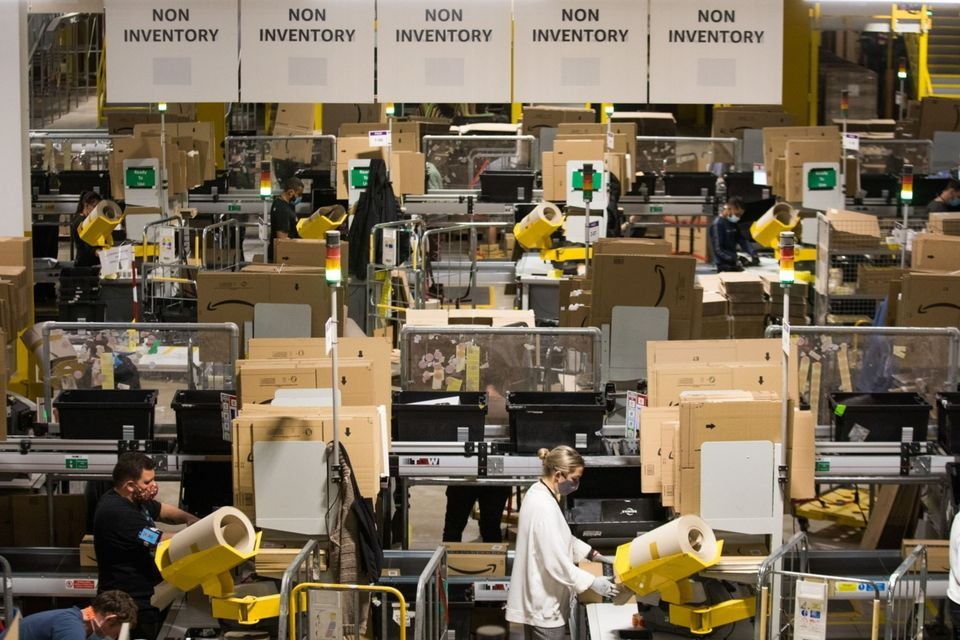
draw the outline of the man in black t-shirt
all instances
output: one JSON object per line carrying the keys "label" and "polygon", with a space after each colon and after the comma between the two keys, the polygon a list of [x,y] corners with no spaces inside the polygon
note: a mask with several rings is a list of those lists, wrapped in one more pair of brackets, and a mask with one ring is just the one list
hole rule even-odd
{"label": "man in black t-shirt", "polygon": [[119,590],[126,592],[134,599],[138,608],[138,625],[130,637],[151,640],[157,636],[162,622],[161,612],[150,604],[154,589],[162,580],[154,560],[157,544],[166,537],[156,527],[157,521],[173,524],[192,524],[197,518],[175,506],[155,501],[158,489],[155,478],[154,461],[142,452],[128,452],[120,455],[113,471],[113,488],[100,499],[94,517],[94,542],[98,565],[98,591]]}
{"label": "man in black t-shirt", "polygon": [[304,183],[297,177],[292,177],[285,180],[282,185],[283,192],[274,198],[270,213],[270,222],[271,238],[268,250],[268,261],[272,263],[274,256],[274,243],[276,239],[295,238],[300,238],[297,228],[296,206],[301,200],[304,189]]}

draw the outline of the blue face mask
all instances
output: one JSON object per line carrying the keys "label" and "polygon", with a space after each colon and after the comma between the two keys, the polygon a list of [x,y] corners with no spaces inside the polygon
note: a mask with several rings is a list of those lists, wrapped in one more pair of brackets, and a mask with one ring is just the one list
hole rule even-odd
{"label": "blue face mask", "polygon": [[731,223],[736,224],[740,221],[740,217],[736,215],[731,215],[727,218]]}
{"label": "blue face mask", "polygon": [[296,197],[291,200],[291,204],[295,206],[296,205],[300,204],[302,202],[302,198],[298,196],[299,197]]}
{"label": "blue face mask", "polygon": [[948,201],[949,206],[954,207],[960,207],[960,198],[954,198]]}

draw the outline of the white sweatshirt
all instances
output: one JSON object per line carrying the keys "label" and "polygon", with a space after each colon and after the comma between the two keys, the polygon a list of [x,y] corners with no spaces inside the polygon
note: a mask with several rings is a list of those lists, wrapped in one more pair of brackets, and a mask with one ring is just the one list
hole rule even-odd
{"label": "white sweatshirt", "polygon": [[960,512],[953,519],[950,531],[949,544],[949,579],[947,589],[947,597],[956,604],[960,604]]}
{"label": "white sweatshirt", "polygon": [[573,537],[553,492],[539,481],[527,491],[520,510],[517,543],[506,610],[506,619],[511,622],[546,628],[563,627],[568,619],[571,590],[578,594],[588,590],[596,577],[576,565],[591,552],[591,547],[584,542]]}

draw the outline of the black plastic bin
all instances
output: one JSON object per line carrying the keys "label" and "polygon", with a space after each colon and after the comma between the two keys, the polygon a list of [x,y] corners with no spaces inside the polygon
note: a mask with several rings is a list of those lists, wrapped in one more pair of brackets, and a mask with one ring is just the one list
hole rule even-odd
{"label": "black plastic bin", "polygon": [[[834,440],[839,442],[854,441],[883,442],[899,442],[903,439],[902,432],[903,428],[913,428],[912,442],[926,441],[931,406],[917,393],[895,392],[892,393],[833,393],[830,397],[830,406],[834,427]],[[851,438],[851,431],[855,432]]]}
{"label": "black plastic bin", "polygon": [[134,439],[148,440],[153,438],[154,426],[154,413],[158,395],[158,390],[113,390],[81,389],[61,391],[52,404],[58,414],[61,439],[88,439],[119,440],[124,439],[123,427],[131,424],[134,428]]}
{"label": "black plastic bin", "polygon": [[541,448],[552,448],[558,445],[568,445],[583,453],[603,453],[602,439],[598,433],[602,427],[606,408],[603,394],[590,392],[510,392],[507,396],[507,409],[509,416],[512,443],[518,453],[535,453]]}
{"label": "black plastic bin", "polygon": [[638,535],[653,530],[668,521],[666,510],[661,506],[658,496],[646,496],[630,499],[577,499],[575,494],[568,499],[565,516],[573,535],[595,546],[610,546],[631,541]]}
{"label": "black plastic bin", "polygon": [[937,409],[938,439],[947,454],[960,454],[960,392],[941,392],[936,396]]}
{"label": "black plastic bin", "polygon": [[[468,442],[478,442],[484,440],[484,424],[487,411],[487,393],[479,392],[402,391],[393,393],[392,415],[393,419],[393,438],[399,441]],[[454,397],[459,398],[459,404],[439,404],[427,405],[414,403]]]}
{"label": "black plastic bin", "polygon": [[225,393],[233,395],[235,391],[207,390],[180,390],[174,395],[171,405],[176,415],[177,438],[180,452],[192,454],[231,454],[231,444],[223,439],[221,404],[221,394]]}
{"label": "black plastic bin", "polygon": [[479,180],[480,184],[480,200],[485,202],[504,203],[529,202],[532,200],[535,175],[533,171],[503,170],[488,170],[481,173]]}

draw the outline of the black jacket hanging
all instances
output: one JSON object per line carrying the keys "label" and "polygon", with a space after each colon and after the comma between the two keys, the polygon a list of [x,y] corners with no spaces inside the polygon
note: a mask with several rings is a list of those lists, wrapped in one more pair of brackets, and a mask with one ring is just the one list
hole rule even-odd
{"label": "black jacket hanging", "polygon": [[348,236],[351,249],[349,253],[349,274],[356,279],[362,281],[366,279],[367,266],[369,262],[369,240],[373,227],[379,224],[397,221],[400,216],[400,208],[387,175],[385,162],[379,158],[370,161],[368,186],[358,200]]}

